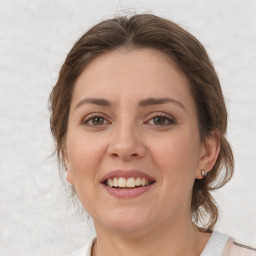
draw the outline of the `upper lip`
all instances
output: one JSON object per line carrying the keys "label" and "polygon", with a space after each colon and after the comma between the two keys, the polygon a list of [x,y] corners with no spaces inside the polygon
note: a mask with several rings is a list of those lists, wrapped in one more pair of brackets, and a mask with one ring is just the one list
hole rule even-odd
{"label": "upper lip", "polygon": [[135,178],[140,177],[140,178],[144,178],[150,181],[155,181],[155,179],[147,174],[137,170],[125,170],[117,169],[119,170],[114,170],[109,172],[100,179],[101,184],[102,183],[109,179],[117,177],[117,178],[121,177],[126,178],[131,178],[131,177]]}

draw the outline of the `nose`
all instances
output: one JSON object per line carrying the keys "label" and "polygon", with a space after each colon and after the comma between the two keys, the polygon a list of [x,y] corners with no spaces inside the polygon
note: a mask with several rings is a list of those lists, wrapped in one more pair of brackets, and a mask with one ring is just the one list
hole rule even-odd
{"label": "nose", "polygon": [[113,158],[118,158],[124,161],[127,161],[138,158],[141,158],[145,156],[146,150],[145,146],[143,142],[143,137],[141,133],[134,127],[128,126],[124,124],[117,127],[116,128],[113,132],[113,136],[111,137],[111,141],[108,150],[109,155]]}

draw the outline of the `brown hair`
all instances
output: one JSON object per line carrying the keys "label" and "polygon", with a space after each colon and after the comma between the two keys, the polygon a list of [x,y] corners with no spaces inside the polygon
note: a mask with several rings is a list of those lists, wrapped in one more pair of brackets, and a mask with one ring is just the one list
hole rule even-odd
{"label": "brown hair", "polygon": [[63,159],[63,145],[67,129],[70,105],[75,82],[86,66],[94,59],[101,54],[120,48],[143,48],[148,47],[157,49],[173,59],[190,81],[191,92],[196,104],[198,118],[200,138],[203,143],[205,137],[210,135],[212,131],[218,131],[220,142],[220,152],[216,162],[211,172],[203,179],[196,179],[193,188],[191,207],[192,218],[196,225],[201,226],[200,230],[212,230],[218,219],[218,208],[210,192],[221,187],[227,183],[232,176],[234,164],[232,151],[230,146],[225,137],[227,126],[227,115],[226,108],[219,80],[212,64],[204,48],[196,38],[176,24],[171,21],[149,14],[139,14],[130,17],[124,16],[106,20],[94,26],[81,37],[75,44],[67,56],[59,74],[59,78],[51,93],[50,98],[51,115],[50,124],[52,133],[55,140],[57,154],[60,166],[64,166]]}

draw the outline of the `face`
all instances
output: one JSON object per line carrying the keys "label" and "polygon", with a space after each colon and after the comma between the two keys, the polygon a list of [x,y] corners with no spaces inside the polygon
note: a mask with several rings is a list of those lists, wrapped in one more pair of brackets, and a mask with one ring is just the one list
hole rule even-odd
{"label": "face", "polygon": [[139,232],[170,223],[175,223],[190,219],[190,212],[191,192],[195,178],[200,178],[200,171],[204,166],[205,146],[200,143],[195,105],[190,92],[188,80],[171,59],[160,52],[152,49],[140,49],[138,50],[121,50],[107,53],[97,58],[85,68],[75,84],[70,110],[65,146],[65,160],[67,168],[67,180],[74,185],[78,196],[82,204],[94,220],[96,228],[126,233]]}

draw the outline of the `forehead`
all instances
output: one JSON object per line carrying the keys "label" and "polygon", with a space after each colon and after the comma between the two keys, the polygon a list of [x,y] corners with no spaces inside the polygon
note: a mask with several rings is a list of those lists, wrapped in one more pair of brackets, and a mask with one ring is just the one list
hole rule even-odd
{"label": "forehead", "polygon": [[187,102],[191,101],[191,98],[189,81],[176,64],[170,57],[157,50],[145,48],[147,49],[122,49],[106,53],[93,60],[84,70],[75,83],[72,104],[80,100],[84,97],[90,97],[107,98],[114,101],[125,99],[135,100],[140,98],[155,97],[173,97]]}

